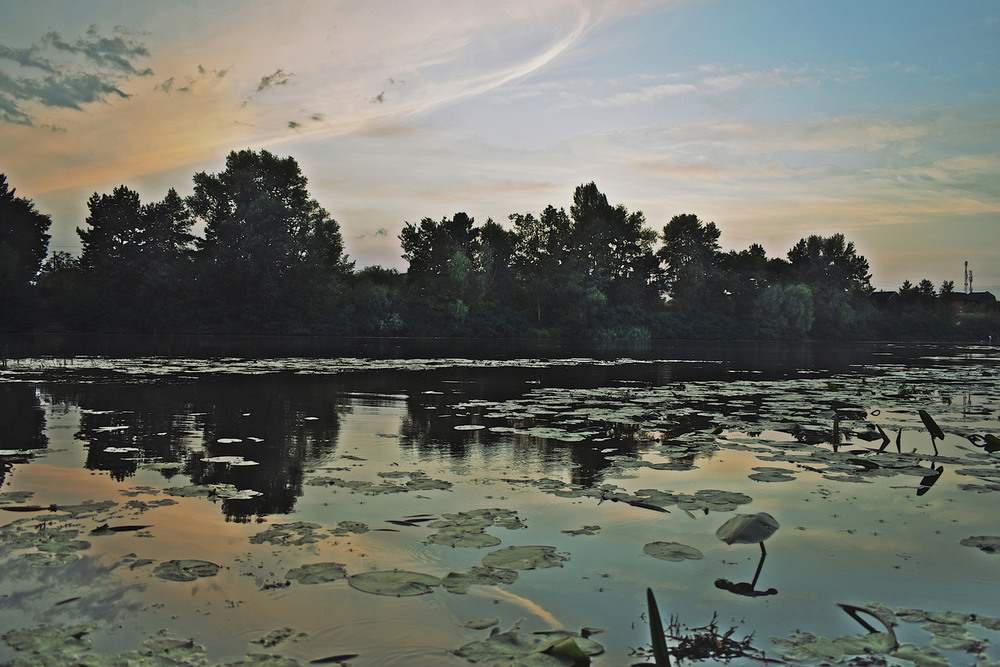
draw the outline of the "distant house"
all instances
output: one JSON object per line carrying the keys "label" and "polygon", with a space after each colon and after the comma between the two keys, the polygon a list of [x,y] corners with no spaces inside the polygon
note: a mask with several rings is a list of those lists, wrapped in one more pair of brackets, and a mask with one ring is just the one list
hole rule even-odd
{"label": "distant house", "polygon": [[954,306],[959,312],[963,312],[967,309],[995,303],[997,302],[996,296],[987,290],[982,292],[960,293],[953,294],[952,301]]}

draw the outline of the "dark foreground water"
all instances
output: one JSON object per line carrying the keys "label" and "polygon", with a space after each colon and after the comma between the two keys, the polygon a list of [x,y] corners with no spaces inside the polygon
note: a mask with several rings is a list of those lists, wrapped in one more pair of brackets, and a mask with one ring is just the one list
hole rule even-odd
{"label": "dark foreground water", "polygon": [[[473,342],[169,339],[142,341],[97,339],[9,343],[0,382],[0,663],[46,659],[48,664],[250,664],[460,665],[475,657],[489,664],[568,664],[538,631],[568,630],[599,665],[630,665],[648,659],[647,586],[655,592],[662,614],[691,629],[713,621],[775,658],[838,662],[866,650],[893,664],[989,664],[1000,659],[1000,451],[1000,395],[1000,351],[987,347],[706,344],[638,348],[494,345]],[[762,554],[757,544],[725,544],[715,531],[734,515],[763,512],[778,520],[756,586],[749,588]],[[888,620],[896,639],[882,647],[836,604],[860,605]]]}

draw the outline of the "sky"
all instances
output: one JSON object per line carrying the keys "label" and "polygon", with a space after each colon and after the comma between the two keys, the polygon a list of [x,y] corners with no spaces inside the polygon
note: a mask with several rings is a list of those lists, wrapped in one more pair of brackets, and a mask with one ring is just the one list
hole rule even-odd
{"label": "sky", "polygon": [[311,193],[341,226],[346,251],[359,267],[375,264],[405,270],[397,237],[405,223],[466,212],[480,223],[554,206],[569,209],[576,186],[593,181],[612,203],[643,212],[648,226],[659,232],[672,216],[688,212],[719,225],[723,250],[740,250],[759,242],[771,257],[783,257],[800,237],[843,233],[869,261],[876,289],[895,289],[905,280],[953,281],[961,292],[967,260],[976,290],[1000,291],[1000,3],[989,1],[613,0],[375,0],[275,2],[271,0],[0,0],[0,168],[16,191],[52,217],[50,250],[80,251],[76,228],[85,225],[87,197],[126,184],[148,202],[161,199],[170,187],[190,195],[195,172],[219,173],[230,150],[263,149],[298,160]]}

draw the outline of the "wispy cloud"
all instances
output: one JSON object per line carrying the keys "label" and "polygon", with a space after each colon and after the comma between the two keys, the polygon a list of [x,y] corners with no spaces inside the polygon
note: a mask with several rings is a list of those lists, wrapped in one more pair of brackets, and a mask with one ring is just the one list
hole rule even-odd
{"label": "wispy cloud", "polygon": [[152,74],[150,67],[136,68],[135,61],[149,56],[149,52],[143,43],[121,28],[117,28],[112,36],[104,36],[93,25],[84,36],[70,42],[54,31],[45,34],[38,43],[25,47],[13,47],[0,44],[0,61],[14,62],[18,67],[17,73],[0,68],[0,119],[8,123],[28,126],[35,125],[39,107],[70,109],[80,111],[86,105],[115,98],[126,99],[132,95],[122,90],[121,84],[133,76],[147,76]]}
{"label": "wispy cloud", "polygon": [[262,76],[256,90],[258,93],[274,87],[287,85],[295,75],[294,73],[287,73],[280,68],[271,74]]}
{"label": "wispy cloud", "polygon": [[187,93],[207,84],[210,85],[224,78],[229,73],[231,68],[215,69],[210,70],[199,63],[195,74],[189,74],[184,77],[183,82],[179,81],[176,76],[171,76],[155,86],[154,90],[168,94],[177,93]]}
{"label": "wispy cloud", "polygon": [[64,40],[58,32],[52,31],[43,36],[43,43],[63,52],[82,55],[88,60],[103,69],[118,70],[127,74],[143,76],[153,74],[152,70],[148,67],[138,70],[133,64],[133,60],[140,57],[149,57],[150,53],[144,44],[133,37],[128,31],[121,27],[117,27],[112,37],[101,35],[98,28],[92,24],[85,36],[71,43]]}
{"label": "wispy cloud", "polygon": [[598,99],[593,102],[594,106],[601,107],[626,107],[658,101],[664,98],[692,93],[698,88],[692,83],[664,83],[643,88],[635,91],[619,93],[608,99]]}
{"label": "wispy cloud", "polygon": [[388,231],[386,227],[381,227],[376,230],[372,232],[364,233],[356,235],[352,237],[359,240],[369,238],[383,238],[388,237]]}

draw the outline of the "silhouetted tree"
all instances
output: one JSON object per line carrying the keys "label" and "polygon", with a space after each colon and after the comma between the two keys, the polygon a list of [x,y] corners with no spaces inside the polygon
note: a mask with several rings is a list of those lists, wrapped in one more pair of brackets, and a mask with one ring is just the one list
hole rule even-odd
{"label": "silhouetted tree", "polygon": [[674,302],[683,308],[708,308],[721,294],[720,246],[718,242],[721,232],[714,222],[704,223],[694,214],[681,214],[673,217],[663,229],[662,239],[663,244],[656,254],[663,267],[664,285]]}
{"label": "silhouetted tree", "polygon": [[34,321],[33,284],[46,256],[50,237],[47,232],[51,224],[50,216],[38,212],[31,200],[16,196],[15,189],[9,187],[5,175],[0,172],[0,329],[22,329],[30,327]]}
{"label": "silhouetted tree", "polygon": [[858,324],[860,315],[869,308],[867,297],[872,291],[868,261],[857,252],[853,242],[847,242],[842,233],[827,237],[813,235],[802,239],[788,251],[790,279],[807,285],[812,292],[815,316],[812,335],[822,338],[846,338],[852,336]]}
{"label": "silhouetted tree", "polygon": [[509,300],[514,284],[512,265],[517,243],[517,236],[514,231],[508,230],[489,218],[479,231],[479,242],[475,258],[482,295],[485,300],[494,306],[505,303]]}
{"label": "silhouetted tree", "polygon": [[735,312],[740,315],[749,315],[757,295],[771,283],[770,265],[764,247],[756,243],[741,252],[731,251],[717,256],[717,265],[723,275],[723,286],[733,303]]}
{"label": "silhouetted tree", "polygon": [[138,271],[141,241],[142,207],[138,193],[123,185],[115,188],[111,195],[94,193],[88,200],[89,215],[85,222],[86,228],[77,227],[77,233],[81,240],[80,266],[85,272],[97,275],[102,282],[115,281],[131,283]]}
{"label": "silhouetted tree", "polygon": [[623,205],[611,206],[606,196],[598,190],[595,182],[576,187],[571,210],[570,248],[575,261],[588,279],[588,287],[598,290],[603,297],[614,305],[649,302],[656,293],[655,287],[651,285],[651,274],[657,267],[652,247],[657,237],[655,231],[646,228],[642,211],[629,213]]}
{"label": "silhouetted tree", "polygon": [[800,284],[792,285],[770,285],[761,290],[754,303],[752,318],[755,334],[760,337],[771,339],[795,339],[802,338],[813,328],[814,312],[812,294],[807,286]]}
{"label": "silhouetted tree", "polygon": [[231,320],[229,326],[278,326],[286,330],[298,330],[329,315],[334,306],[339,286],[352,267],[343,254],[343,244],[339,226],[307,191],[307,181],[293,157],[280,158],[266,151],[244,150],[228,154],[225,170],[217,174],[198,173],[194,177],[194,194],[186,200],[193,213],[205,223],[205,237],[197,240],[200,288],[203,303],[221,318]]}
{"label": "silhouetted tree", "polygon": [[404,320],[401,314],[403,306],[405,279],[398,271],[377,266],[369,266],[352,275],[350,299],[355,311],[353,318],[358,333],[369,335],[396,335],[404,328]]}
{"label": "silhouetted tree", "polygon": [[84,228],[77,228],[82,248],[79,265],[90,301],[88,308],[96,327],[110,323],[130,329],[156,329],[161,325],[175,327],[180,323],[190,289],[191,229],[193,219],[182,199],[172,187],[162,201],[142,205],[138,193],[123,185],[114,189],[110,195],[94,193],[88,200],[89,215]]}
{"label": "silhouetted tree", "polygon": [[39,273],[37,283],[43,317],[50,325],[75,329],[89,329],[87,312],[94,297],[91,291],[84,281],[78,258],[65,251],[56,251],[47,259]]}
{"label": "silhouetted tree", "polygon": [[516,248],[516,235],[490,219],[480,227],[463,211],[437,221],[426,217],[418,224],[406,223],[399,237],[404,257],[409,263],[407,278],[412,308],[406,320],[417,323],[422,333],[497,335],[511,328],[503,323],[510,314],[507,307],[514,285],[512,263]]}
{"label": "silhouetted tree", "polygon": [[793,273],[803,282],[811,286],[822,286],[831,289],[853,292],[867,295],[872,292],[868,260],[857,252],[853,242],[846,242],[844,235],[839,233],[828,237],[813,235],[802,239],[788,251],[788,257]]}
{"label": "silhouetted tree", "polygon": [[570,284],[572,268],[568,265],[571,221],[564,209],[556,209],[550,205],[537,218],[531,214],[511,214],[509,218],[513,224],[516,240],[513,262],[519,288],[528,296],[536,325],[542,325],[543,309],[551,298],[558,298],[560,288]]}

